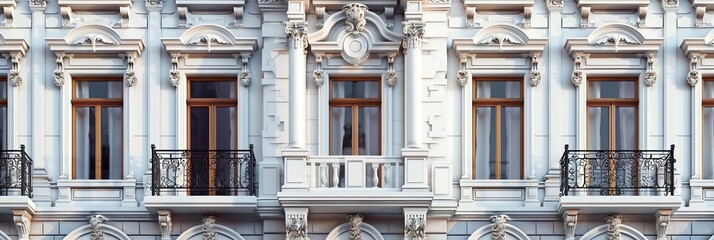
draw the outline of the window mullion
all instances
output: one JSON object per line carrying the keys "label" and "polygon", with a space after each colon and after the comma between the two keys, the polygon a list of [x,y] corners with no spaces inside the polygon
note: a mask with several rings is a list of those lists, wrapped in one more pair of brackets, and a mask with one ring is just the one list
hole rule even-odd
{"label": "window mullion", "polygon": [[352,155],[359,155],[359,150],[358,146],[359,140],[358,136],[359,130],[358,132],[359,125],[359,121],[358,110],[359,108],[357,104],[354,104],[352,107]]}
{"label": "window mullion", "polygon": [[501,163],[502,159],[501,148],[502,150],[501,142],[502,134],[501,117],[502,110],[500,105],[496,105],[496,115],[495,122],[496,120],[495,126],[496,138],[496,152],[495,157],[496,155],[496,179],[501,179]]}
{"label": "window mullion", "polygon": [[102,136],[102,129],[101,125],[102,121],[101,110],[101,105],[95,105],[95,179],[102,179],[102,160],[101,158],[102,154],[101,150]]}

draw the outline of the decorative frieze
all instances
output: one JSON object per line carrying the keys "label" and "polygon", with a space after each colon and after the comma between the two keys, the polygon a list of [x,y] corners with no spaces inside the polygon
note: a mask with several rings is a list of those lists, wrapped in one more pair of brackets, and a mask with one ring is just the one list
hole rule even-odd
{"label": "decorative frieze", "polygon": [[497,216],[492,216],[490,219],[492,223],[491,232],[492,236],[492,240],[506,240],[506,223],[511,219],[506,215],[495,215]]}
{"label": "decorative frieze", "polygon": [[105,235],[102,226],[106,220],[106,218],[101,215],[93,215],[88,217],[88,221],[90,226],[91,233],[90,234],[91,240],[103,240],[105,239]]}
{"label": "decorative frieze", "polygon": [[363,240],[361,225],[363,221],[363,215],[359,214],[351,214],[346,217],[348,218],[347,219],[349,224],[349,234],[350,240]]}
{"label": "decorative frieze", "polygon": [[12,86],[15,87],[19,86],[22,82],[23,81],[20,70],[19,63],[22,57],[22,55],[18,53],[15,53],[11,54],[11,68],[9,72],[8,73],[8,78]]}
{"label": "decorative frieze", "polygon": [[54,71],[53,72],[53,78],[55,83],[57,87],[62,87],[65,81],[65,78],[66,74],[64,70],[64,63],[63,58],[66,56],[63,52],[59,52],[55,54],[56,56],[56,67]]}
{"label": "decorative frieze", "polygon": [[425,23],[424,22],[410,21],[408,22],[404,22],[403,32],[404,34],[404,38],[402,43],[402,47],[406,49],[409,48],[421,49],[423,39]]}
{"label": "decorative frieze", "polygon": [[216,217],[214,216],[204,216],[202,219],[202,232],[203,240],[217,240],[217,235],[215,229]]}
{"label": "decorative frieze", "polygon": [[14,223],[17,229],[18,237],[19,240],[29,240],[29,236],[31,229],[31,223],[32,217],[31,213],[27,210],[12,210]]}
{"label": "decorative frieze", "polygon": [[616,215],[612,215],[605,218],[607,225],[606,239],[609,240],[620,240],[621,238],[620,227],[622,223],[622,219],[620,216]]}
{"label": "decorative frieze", "polygon": [[396,72],[394,68],[394,64],[397,53],[395,52],[391,52],[386,54],[387,58],[387,70],[385,73],[385,77],[387,86],[392,87],[396,85],[397,81]]}

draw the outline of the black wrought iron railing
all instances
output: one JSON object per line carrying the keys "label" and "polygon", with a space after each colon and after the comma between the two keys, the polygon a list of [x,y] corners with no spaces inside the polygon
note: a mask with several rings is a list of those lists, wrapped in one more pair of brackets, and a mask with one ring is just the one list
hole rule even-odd
{"label": "black wrought iron railing", "polygon": [[256,173],[256,161],[252,143],[248,150],[159,150],[152,144],[152,157],[151,161],[152,167],[152,195],[157,196],[163,193],[175,194],[184,193],[188,195],[245,195],[256,196],[257,190]]}
{"label": "black wrought iron railing", "polygon": [[18,195],[32,197],[33,195],[32,181],[33,161],[25,150],[25,146],[21,145],[19,150],[0,150],[0,196],[7,196]]}
{"label": "black wrought iron railing", "polygon": [[591,195],[673,195],[675,190],[674,179],[674,165],[675,161],[673,144],[669,150],[569,150],[565,144],[565,151],[560,159],[561,173],[561,196],[572,194],[579,191]]}

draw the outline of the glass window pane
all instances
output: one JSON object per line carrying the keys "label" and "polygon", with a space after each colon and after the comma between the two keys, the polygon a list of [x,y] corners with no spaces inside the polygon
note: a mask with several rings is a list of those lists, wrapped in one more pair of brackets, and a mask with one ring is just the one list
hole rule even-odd
{"label": "glass window pane", "polygon": [[122,98],[122,81],[78,81],[76,84],[76,98]]}
{"label": "glass window pane", "polygon": [[190,98],[236,98],[236,85],[235,81],[190,81]]}
{"label": "glass window pane", "polygon": [[495,127],[496,123],[496,118],[495,107],[475,107],[474,113],[475,119],[475,135],[476,133],[475,142],[475,175],[477,179],[496,179],[496,174],[495,163],[496,157],[496,131]]}
{"label": "glass window pane", "polygon": [[635,143],[636,135],[636,118],[635,113],[636,115],[635,107],[616,107],[615,131],[616,135],[615,142],[616,143],[615,150],[632,150],[636,149],[636,141]]}
{"label": "glass window pane", "polygon": [[379,155],[380,125],[380,112],[378,107],[359,107],[358,112],[359,121],[358,138],[358,155]]}
{"label": "glass window pane", "polygon": [[7,108],[3,106],[1,107],[0,108],[0,150],[4,150],[8,149],[14,146],[7,146]]}
{"label": "glass window pane", "polygon": [[714,107],[705,107],[702,112],[703,122],[703,130],[702,134],[703,138],[703,148],[702,146],[703,153],[702,157],[703,167],[703,175],[706,179],[710,179],[714,178]]}
{"label": "glass window pane", "polygon": [[190,119],[190,149],[195,150],[209,150],[209,125],[209,107],[192,107],[189,109]]}
{"label": "glass window pane", "polygon": [[518,81],[475,81],[476,85],[475,98],[521,98],[521,83]]}
{"label": "glass window pane", "polygon": [[352,155],[352,107],[332,107],[330,119],[331,123],[331,132],[330,155]]}
{"label": "glass window pane", "polygon": [[216,150],[229,150],[237,148],[236,139],[237,136],[236,133],[237,122],[236,117],[236,107],[216,107],[215,128],[216,144]]}
{"label": "glass window pane", "polygon": [[634,81],[588,81],[588,98],[635,98],[635,88],[636,86]]}
{"label": "glass window pane", "polygon": [[7,81],[0,81],[0,99],[4,99],[7,98]]}
{"label": "glass window pane", "polygon": [[332,98],[379,98],[379,81],[334,81],[332,91]]}
{"label": "glass window pane", "polygon": [[588,141],[588,150],[609,150],[609,107],[588,107]]}
{"label": "glass window pane", "polygon": [[521,179],[521,111],[520,107],[502,107],[501,112],[501,179]]}
{"label": "glass window pane", "polygon": [[75,154],[76,160],[75,173],[77,179],[95,179],[95,170],[96,144],[95,107],[76,107],[76,113],[75,120],[76,124],[75,129]]}
{"label": "glass window pane", "polygon": [[714,81],[704,81],[703,84],[703,98],[714,98]]}
{"label": "glass window pane", "polygon": [[102,179],[122,179],[122,112],[120,107],[101,107],[101,134],[102,132],[101,141],[102,141],[101,146],[101,171]]}

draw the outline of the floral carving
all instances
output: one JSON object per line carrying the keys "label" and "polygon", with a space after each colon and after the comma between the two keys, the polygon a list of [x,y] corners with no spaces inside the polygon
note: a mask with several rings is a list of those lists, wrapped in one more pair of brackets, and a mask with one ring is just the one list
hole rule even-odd
{"label": "floral carving", "polygon": [[48,0],[30,0],[29,2],[31,7],[46,7],[47,1]]}
{"label": "floral carving", "polygon": [[307,32],[307,22],[286,22],[285,32],[287,36],[289,44],[292,48],[297,49],[306,49],[308,45]]}
{"label": "floral carving", "polygon": [[179,62],[180,53],[173,53],[172,51],[171,56],[171,64],[172,66],[170,71],[169,72],[169,79],[172,86],[177,87],[180,85],[181,81],[181,73],[178,66]]}
{"label": "floral carving", "polygon": [[607,223],[607,231],[606,236],[607,240],[620,240],[621,238],[620,230],[620,226],[622,222],[622,218],[620,216],[614,215],[612,216],[607,216],[605,219]]}
{"label": "floral carving", "polygon": [[346,31],[352,33],[360,32],[364,31],[366,25],[366,21],[365,16],[368,9],[366,5],[359,3],[351,3],[343,7],[343,11],[345,12],[346,18],[345,22],[346,26]]}
{"label": "floral carving", "polygon": [[216,217],[212,216],[204,216],[202,219],[202,230],[203,240],[216,240],[217,236],[215,230]]}
{"label": "floral carving", "polygon": [[394,64],[397,53],[395,52],[390,52],[392,53],[387,53],[387,57],[388,63],[387,70],[385,73],[386,82],[387,86],[392,87],[397,84],[396,72],[394,68]]}
{"label": "floral carving", "polygon": [[506,215],[498,215],[496,216],[492,216],[490,219],[492,223],[492,240],[506,240],[506,224],[509,219],[510,221],[510,218]]}
{"label": "floral carving", "polygon": [[161,0],[146,0],[146,2],[150,5],[161,5]]}
{"label": "floral carving", "polygon": [[215,43],[215,44],[224,45],[231,45],[231,43],[227,41],[226,40],[211,34],[207,34],[201,36],[195,37],[187,42],[186,44],[189,45],[206,44],[207,48],[208,48],[208,52],[211,52],[212,45]]}
{"label": "floral carving", "polygon": [[248,65],[250,55],[248,54],[243,54],[241,55],[242,69],[239,75],[239,79],[242,85],[242,86],[247,87],[250,85],[252,76]]}
{"label": "floral carving", "polygon": [[402,45],[404,49],[411,48],[415,48],[420,49],[422,44],[423,37],[425,24],[424,22],[419,22],[412,21],[404,23],[403,32],[405,37],[403,40]]}
{"label": "floral carving", "polygon": [[307,235],[306,228],[307,223],[304,215],[290,215],[286,217],[286,240],[309,240]]}
{"label": "floral carving", "polygon": [[138,80],[134,68],[135,55],[131,54],[127,56],[127,69],[124,75],[124,78],[127,83],[128,86],[131,87],[135,86]]}
{"label": "floral carving", "polygon": [[647,69],[645,72],[643,77],[645,82],[646,86],[650,87],[654,85],[657,79],[657,75],[655,70],[653,69],[653,65],[654,53],[648,53],[647,56]]}
{"label": "floral carving", "polygon": [[666,7],[666,6],[675,7],[673,6],[678,6],[679,2],[679,0],[662,0],[662,5]]}
{"label": "floral carving", "polygon": [[113,45],[117,45],[118,43],[112,40],[100,35],[87,35],[76,39],[69,44],[72,45],[78,45],[91,44],[93,51],[96,51],[96,46],[99,44]]}
{"label": "floral carving", "polygon": [[563,5],[563,0],[548,0],[547,1],[546,0],[547,6],[552,7],[556,6],[558,7],[562,7]]}
{"label": "floral carving", "polygon": [[20,75],[19,62],[21,58],[22,57],[18,54],[14,54],[11,58],[11,63],[12,67],[8,74],[8,78],[10,81],[11,85],[15,87],[19,86],[22,82],[23,79]]}
{"label": "floral carving", "polygon": [[105,236],[103,231],[102,226],[106,219],[101,215],[94,215],[88,217],[89,222],[91,229],[91,240],[104,240],[104,236]]}
{"label": "floral carving", "polygon": [[532,57],[532,62],[531,60],[532,66],[529,75],[530,84],[534,87],[539,85],[540,84],[542,79],[542,75],[539,69],[538,70],[539,62],[539,58],[540,54],[541,53],[537,52],[532,54],[531,59]]}
{"label": "floral carving", "polygon": [[363,215],[359,214],[352,214],[347,216],[347,219],[350,226],[349,229],[350,233],[350,240],[363,240],[363,237],[361,228],[361,224],[363,221]]}
{"label": "floral carving", "polygon": [[405,225],[405,240],[426,240],[425,233],[425,225],[426,223],[425,216],[421,215],[412,215],[407,217]]}
{"label": "floral carving", "polygon": [[687,82],[688,82],[690,86],[695,87],[701,78],[701,74],[698,70],[699,58],[700,58],[699,53],[695,52],[693,52],[689,54],[690,62],[690,70],[687,76]]}
{"label": "floral carving", "polygon": [[56,63],[56,68],[53,72],[53,79],[55,82],[56,86],[61,87],[62,87],[65,81],[65,74],[63,66],[63,59],[65,55],[61,53],[57,54]]}

